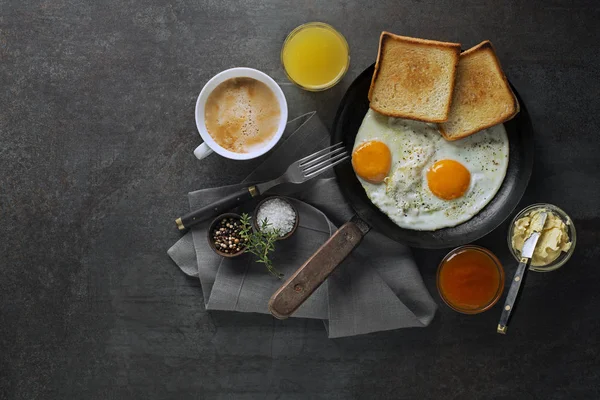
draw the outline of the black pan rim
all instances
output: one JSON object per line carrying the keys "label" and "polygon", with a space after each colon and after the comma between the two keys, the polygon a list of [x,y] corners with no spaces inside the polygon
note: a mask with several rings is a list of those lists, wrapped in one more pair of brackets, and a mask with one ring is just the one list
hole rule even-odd
{"label": "black pan rim", "polygon": [[[431,231],[418,231],[399,227],[370,202],[352,169],[350,162],[335,166],[335,172],[343,194],[357,215],[374,229],[396,241],[416,248],[441,249],[459,246],[476,241],[496,229],[512,214],[524,194],[530,179],[533,167],[534,153],[533,127],[524,103],[515,87],[510,84],[520,104],[520,113],[505,125],[509,139],[510,152],[508,169],[501,188],[491,201],[471,219],[454,227]],[[348,121],[343,119],[363,119],[368,107],[367,93],[374,67],[373,63],[359,75],[350,85],[340,103],[334,121],[331,139],[332,144],[343,140],[347,148],[350,152],[360,123],[353,129],[347,129]],[[350,117],[347,115],[352,107],[365,108],[363,113],[354,111]]]}

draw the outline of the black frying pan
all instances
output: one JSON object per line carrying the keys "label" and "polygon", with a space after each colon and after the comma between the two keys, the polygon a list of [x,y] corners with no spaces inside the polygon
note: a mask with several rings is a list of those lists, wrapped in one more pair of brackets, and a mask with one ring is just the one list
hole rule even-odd
{"label": "black frying pan", "polygon": [[[525,191],[532,171],[534,147],[533,134],[530,118],[522,100],[513,86],[514,92],[520,104],[520,111],[515,118],[505,124],[509,142],[509,162],[506,176],[498,192],[488,205],[471,219],[457,226],[433,231],[416,231],[399,227],[375,206],[371,203],[356,176],[350,163],[344,163],[334,168],[344,195],[356,213],[355,217],[340,228],[272,297],[269,306],[272,314],[279,318],[285,318],[293,313],[361,241],[363,236],[372,228],[377,230],[394,240],[415,247],[432,249],[454,247],[475,241],[495,229],[507,218],[517,205]],[[332,135],[332,143],[344,142],[348,152],[352,151],[356,135],[365,115],[369,108],[368,93],[374,69],[374,64],[359,75],[350,86],[340,104],[334,123]]]}
{"label": "black frying pan", "polygon": [[[454,247],[475,241],[498,227],[513,211],[524,193],[532,171],[534,148],[533,133],[529,116],[522,100],[513,86],[513,90],[520,104],[520,111],[515,118],[505,124],[509,142],[509,162],[506,176],[500,189],[488,205],[471,219],[455,227],[431,231],[417,231],[401,228],[391,221],[387,216],[371,203],[356,176],[350,163],[345,163],[334,168],[344,194],[358,216],[369,225],[392,239],[413,247],[432,249]],[[343,141],[351,153],[358,130],[369,107],[367,96],[374,67],[370,66],[350,86],[340,105],[335,119],[332,137],[332,143]]]}

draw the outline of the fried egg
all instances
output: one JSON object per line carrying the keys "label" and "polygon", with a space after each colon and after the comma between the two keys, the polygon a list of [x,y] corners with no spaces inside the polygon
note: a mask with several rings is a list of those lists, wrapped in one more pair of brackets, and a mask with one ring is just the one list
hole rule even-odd
{"label": "fried egg", "polygon": [[390,171],[391,165],[391,153],[388,146],[384,143],[376,140],[373,140],[362,143],[353,150],[352,164],[356,173],[365,180],[371,183],[382,183]]}
{"label": "fried egg", "polygon": [[509,146],[507,134],[502,124],[495,126],[463,139],[450,142],[443,138],[434,124],[387,117],[369,109],[357,134],[353,148],[352,163],[355,172],[371,202],[400,227],[416,230],[434,230],[454,226],[469,220],[488,204],[501,187],[508,165]]}

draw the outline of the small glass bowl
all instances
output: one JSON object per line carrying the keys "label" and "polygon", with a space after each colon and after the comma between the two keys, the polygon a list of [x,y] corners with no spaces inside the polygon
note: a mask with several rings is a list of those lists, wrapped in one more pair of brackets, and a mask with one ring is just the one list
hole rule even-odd
{"label": "small glass bowl", "polygon": [[[467,314],[478,314],[489,309],[495,305],[503,293],[505,282],[505,277],[504,270],[500,261],[490,250],[476,245],[465,245],[454,249],[451,251],[443,258],[438,267],[436,278],[436,283],[438,290],[440,296],[447,306],[460,313]],[[466,250],[472,250],[480,252],[486,255],[491,260],[498,270],[499,276],[499,280],[498,287],[494,296],[488,303],[478,308],[463,308],[454,304],[445,296],[441,286],[440,278],[442,270],[448,260],[455,255]]]}
{"label": "small glass bowl", "polygon": [[[340,82],[347,72],[350,65],[350,52],[348,43],[343,35],[331,25],[321,22],[311,22],[300,25],[291,31],[286,38],[281,49],[280,58],[283,69],[288,79],[297,86],[305,90],[315,92],[323,91],[331,88]],[[303,30],[312,27],[319,27],[334,33],[341,41],[347,50],[348,58],[344,69],[340,71],[337,77],[333,80],[324,85],[312,87],[305,86],[293,79],[291,77],[286,70],[284,60],[284,51],[288,43],[295,35]]]}
{"label": "small glass bowl", "polygon": [[566,252],[561,252],[558,258],[549,264],[544,266],[530,266],[528,270],[539,272],[547,272],[556,270],[565,264],[570,258],[574,251],[576,243],[576,232],[575,227],[570,217],[561,209],[555,205],[544,203],[536,203],[525,208],[516,215],[511,222],[508,233],[507,240],[508,246],[512,254],[518,262],[520,259],[520,252],[514,249],[512,245],[512,238],[514,234],[514,229],[516,221],[533,211],[539,209],[546,209],[552,212],[560,218],[566,225],[569,238],[571,242],[571,248]]}

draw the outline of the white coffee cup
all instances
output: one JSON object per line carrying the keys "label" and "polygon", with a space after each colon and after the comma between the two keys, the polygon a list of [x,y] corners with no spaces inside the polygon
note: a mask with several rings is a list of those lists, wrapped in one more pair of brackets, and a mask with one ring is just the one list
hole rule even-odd
{"label": "white coffee cup", "polygon": [[[264,154],[274,147],[281,137],[287,124],[288,112],[286,99],[283,92],[277,83],[273,79],[263,72],[250,68],[239,67],[229,69],[221,72],[209,80],[200,93],[197,100],[195,110],[195,118],[198,131],[204,142],[194,150],[194,154],[198,159],[202,159],[214,152],[226,158],[238,160],[245,160],[255,158]],[[205,123],[205,106],[210,93],[220,84],[232,78],[240,78],[246,77],[258,80],[266,85],[274,94],[278,102],[280,110],[280,119],[276,133],[272,138],[257,149],[251,152],[243,153],[233,152],[224,148],[215,142],[207,130]]]}

